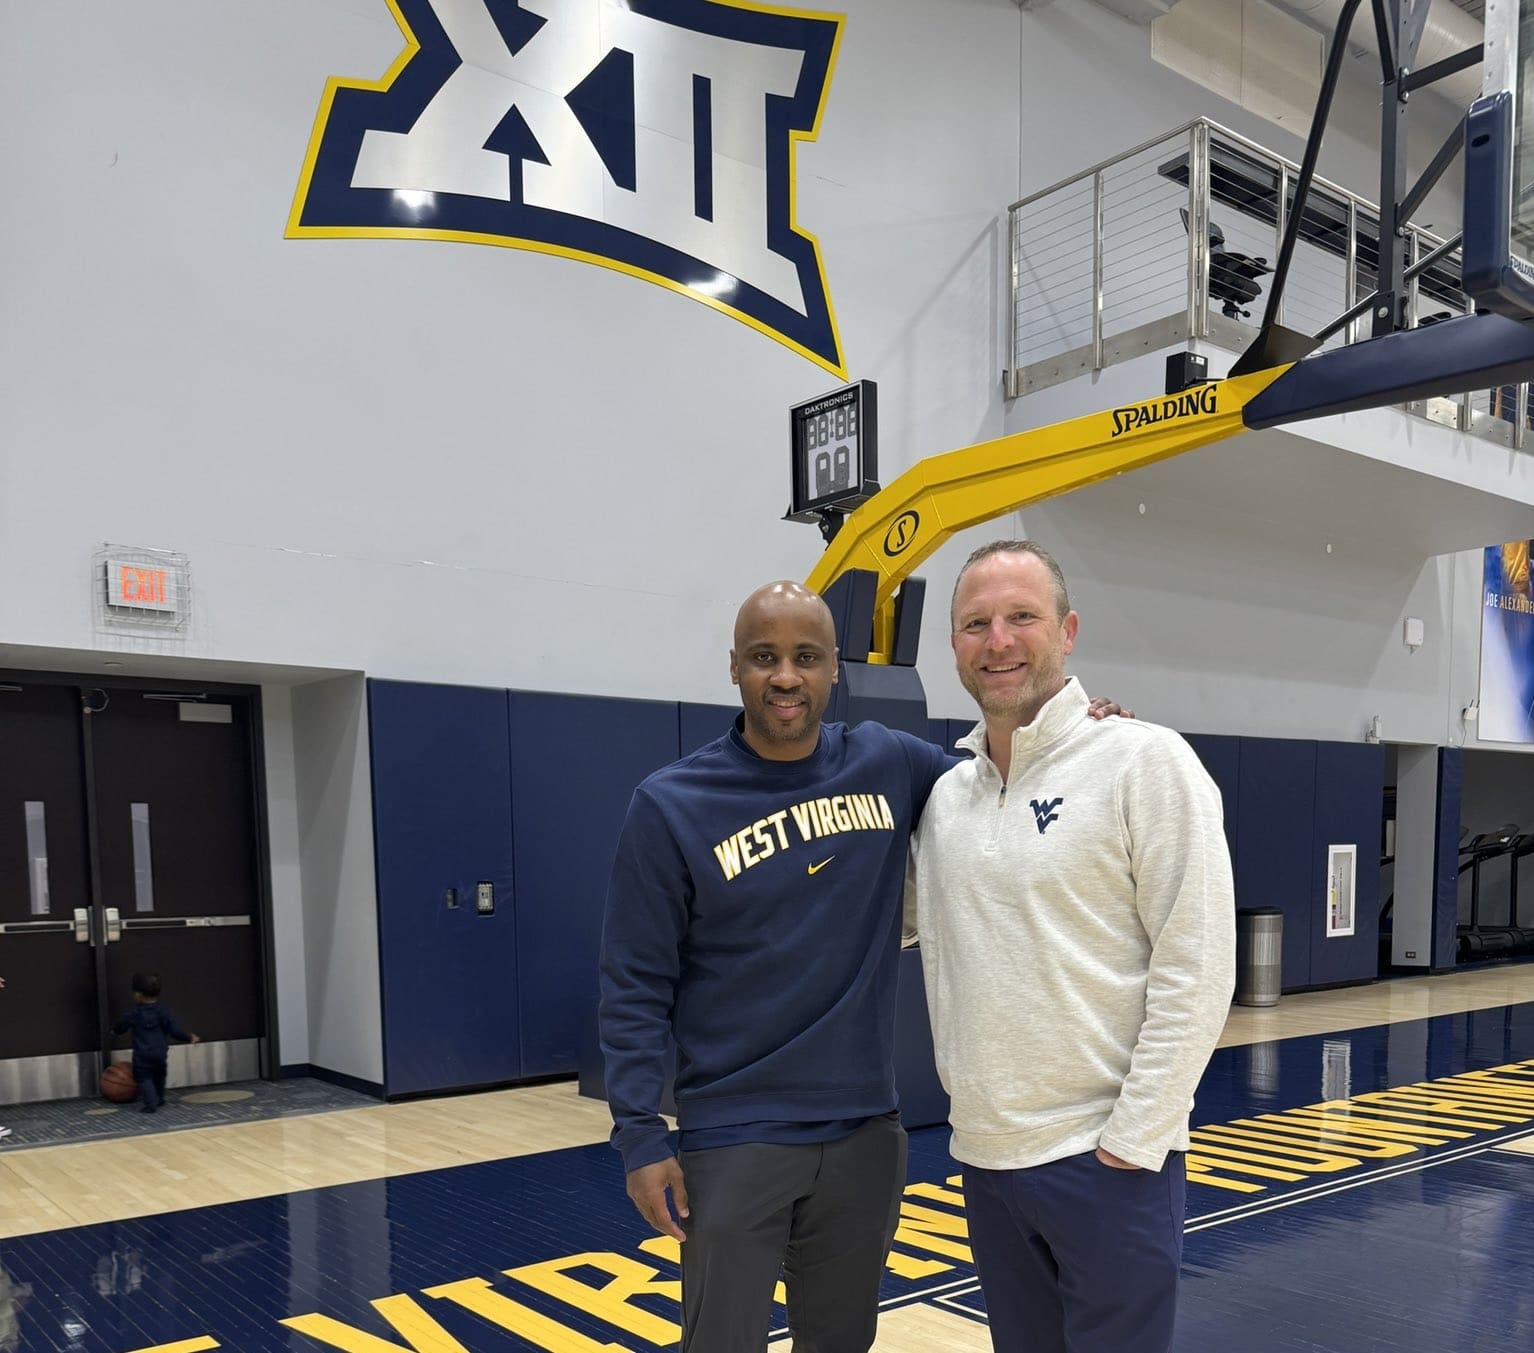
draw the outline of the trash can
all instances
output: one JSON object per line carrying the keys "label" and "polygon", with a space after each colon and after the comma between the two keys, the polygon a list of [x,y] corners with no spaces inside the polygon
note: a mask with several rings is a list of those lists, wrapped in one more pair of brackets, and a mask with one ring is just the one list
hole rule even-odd
{"label": "trash can", "polygon": [[1281,985],[1283,914],[1277,907],[1238,909],[1236,932],[1236,975],[1235,1002],[1246,1006],[1270,1006],[1278,1003]]}

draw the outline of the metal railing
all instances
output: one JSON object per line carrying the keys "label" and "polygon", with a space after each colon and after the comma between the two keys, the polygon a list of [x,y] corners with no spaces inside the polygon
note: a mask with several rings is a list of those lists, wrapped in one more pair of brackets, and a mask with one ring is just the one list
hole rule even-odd
{"label": "metal railing", "polygon": [[[1018,201],[1009,209],[1011,364],[1005,375],[1007,397],[1015,398],[1153,351],[1200,339],[1237,353],[1255,339],[1273,263],[1293,204],[1299,165],[1207,119],[1197,119]],[[1277,320],[1291,329],[1318,334],[1376,289],[1378,214],[1375,203],[1317,176],[1303,211],[1294,258]],[[1417,415],[1517,448],[1524,448],[1534,424],[1529,384],[1407,404]],[[1426,263],[1410,281],[1406,320],[1413,328],[1467,313],[1473,308],[1460,289],[1460,256],[1457,248],[1429,258],[1445,241],[1410,224],[1405,228],[1408,265]],[[1366,313],[1339,328],[1320,347],[1333,348],[1370,335],[1372,318]]]}

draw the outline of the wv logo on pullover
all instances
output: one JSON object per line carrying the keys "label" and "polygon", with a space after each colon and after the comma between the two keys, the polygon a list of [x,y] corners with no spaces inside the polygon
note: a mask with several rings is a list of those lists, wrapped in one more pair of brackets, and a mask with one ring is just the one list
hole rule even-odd
{"label": "wv logo on pullover", "polygon": [[1035,815],[1038,832],[1042,835],[1046,832],[1048,825],[1058,820],[1058,814],[1055,810],[1063,804],[1063,797],[1058,797],[1050,800],[1042,801],[1035,799],[1030,800],[1030,805]]}

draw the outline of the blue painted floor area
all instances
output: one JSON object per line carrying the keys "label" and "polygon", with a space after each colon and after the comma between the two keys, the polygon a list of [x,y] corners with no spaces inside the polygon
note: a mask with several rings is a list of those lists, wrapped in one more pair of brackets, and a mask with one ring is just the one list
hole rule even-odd
{"label": "blue painted floor area", "polygon": [[[1435,1353],[1465,1349],[1526,1350],[1534,1346],[1534,1157],[1498,1148],[1534,1132],[1534,1004],[1218,1052],[1197,1097],[1192,1180],[1178,1349],[1279,1353]],[[179,1344],[178,1353],[203,1349],[455,1353],[596,1353],[664,1347],[676,1336],[676,1266],[624,1197],[617,1158],[602,1145],[3,1241],[0,1256],[25,1350],[112,1353]],[[884,1293],[890,1306],[922,1300],[983,1320],[944,1129],[913,1133],[906,1218]],[[1347,1101],[1348,1138],[1308,1140],[1320,1103]]]}
{"label": "blue painted floor area", "polygon": [[1226,1049],[1216,1052],[1198,1090],[1192,1121],[1196,1126],[1318,1101],[1342,1099],[1361,1092],[1449,1076],[1465,1070],[1509,1064],[1534,1057],[1534,1003],[1530,1003]]}
{"label": "blue painted floor area", "polygon": [[1447,1353],[1473,1349],[1523,1353],[1534,1339],[1534,1157],[1491,1150],[1188,1234],[1177,1347],[1188,1350],[1249,1349],[1270,1353]]}

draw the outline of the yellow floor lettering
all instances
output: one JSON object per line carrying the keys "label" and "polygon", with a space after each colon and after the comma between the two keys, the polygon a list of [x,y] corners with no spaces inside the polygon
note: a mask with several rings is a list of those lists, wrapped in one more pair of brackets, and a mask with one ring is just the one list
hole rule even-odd
{"label": "yellow floor lettering", "polygon": [[206,1350],[216,1349],[222,1345],[208,1335],[199,1337],[132,1350],[131,1353],[202,1353]]}
{"label": "yellow floor lettering", "polygon": [[1266,1191],[1262,1185],[1227,1178],[1213,1173],[1214,1166],[1195,1154],[1190,1153],[1185,1156],[1185,1165],[1189,1182],[1247,1194]]}
{"label": "yellow floor lettering", "polygon": [[1506,1068],[1492,1070],[1472,1071],[1453,1078],[1455,1084],[1471,1084],[1491,1086],[1504,1092],[1516,1100],[1523,1101],[1534,1100],[1534,1080],[1513,1077],[1506,1074]]}
{"label": "yellow floor lettering", "polygon": [[425,1289],[424,1294],[435,1299],[448,1300],[480,1316],[489,1322],[530,1342],[547,1353],[630,1353],[623,1346],[612,1343],[599,1343],[576,1331],[493,1290],[488,1280],[473,1278]]}
{"label": "yellow floor lettering", "polygon": [[1503,1121],[1517,1123],[1534,1120],[1534,1103],[1522,1102],[1507,1097],[1492,1090],[1482,1090],[1466,1087],[1455,1092],[1456,1101],[1463,1104],[1474,1106],[1474,1112],[1481,1114],[1493,1114],[1503,1117]]}
{"label": "yellow floor lettering", "polygon": [[1528,1113],[1534,1109],[1534,1092],[1510,1088],[1501,1083],[1485,1081],[1470,1082],[1466,1081],[1448,1087],[1434,1085],[1433,1089],[1445,1089],[1456,1096],[1514,1113]]}
{"label": "yellow floor lettering", "polygon": [[1491,1126],[1528,1121],[1531,1115],[1511,1110],[1467,1092],[1452,1094],[1432,1085],[1425,1084],[1417,1087],[1405,1087],[1390,1092],[1402,1103],[1415,1102],[1430,1110],[1468,1114],[1489,1121]]}
{"label": "yellow floor lettering", "polygon": [[[896,1275],[909,1280],[917,1280],[953,1270],[953,1265],[938,1260],[922,1259],[892,1250],[886,1259],[886,1267]],[[962,1192],[928,1182],[920,1182],[906,1186],[905,1196],[922,1197],[961,1209],[965,1206]],[[961,1182],[961,1176],[954,1176],[945,1181],[957,1187]]]}
{"label": "yellow floor lettering", "polygon": [[[658,1346],[671,1346],[681,1339],[681,1325],[630,1303],[637,1296],[661,1296],[680,1307],[682,1286],[678,1280],[659,1279],[659,1270],[612,1252],[590,1252],[505,1270],[508,1276]],[[609,1280],[598,1287],[569,1275],[570,1270],[590,1267],[608,1275]]]}
{"label": "yellow floor lettering", "polygon": [[371,1305],[405,1341],[403,1346],[325,1315],[313,1314],[283,1319],[280,1323],[310,1337],[349,1353],[399,1353],[405,1346],[419,1353],[466,1353],[464,1346],[444,1330],[410,1295],[396,1295],[372,1301]]}
{"label": "yellow floor lettering", "polygon": [[1415,1149],[1404,1145],[1349,1148],[1347,1155],[1322,1149],[1318,1141],[1298,1135],[1280,1133],[1272,1129],[1251,1130],[1231,1125],[1205,1126],[1200,1130],[1205,1140],[1215,1140],[1234,1145],[1250,1145],[1304,1162],[1316,1162],[1314,1168],[1324,1173],[1361,1165],[1363,1159],[1411,1154]]}
{"label": "yellow floor lettering", "polygon": [[1369,1092],[1356,1098],[1371,1104],[1379,1104],[1394,1108],[1412,1110],[1419,1114],[1440,1114],[1448,1116],[1446,1120],[1460,1126],[1474,1128],[1484,1132],[1502,1126],[1502,1120],[1496,1116],[1485,1112],[1479,1106],[1467,1105],[1457,1100],[1446,1100],[1440,1094],[1404,1089]]}
{"label": "yellow floor lettering", "polygon": [[1360,1139],[1391,1141],[1396,1140],[1423,1146],[1442,1146],[1452,1141],[1470,1138],[1474,1134],[1453,1129],[1385,1119],[1361,1111],[1337,1114],[1316,1112],[1309,1110],[1292,1110],[1283,1115],[1264,1115],[1259,1121],[1280,1118],[1284,1121],[1310,1124],[1325,1132],[1341,1132]]}
{"label": "yellow floor lettering", "polygon": [[906,1186],[904,1193],[906,1197],[920,1197],[939,1202],[961,1210],[965,1207],[963,1194],[931,1183],[920,1182]]}
{"label": "yellow floor lettering", "polygon": [[[656,1235],[642,1242],[639,1247],[642,1251],[680,1266],[681,1258],[680,1243],[671,1237]],[[786,1292],[782,1282],[777,1282],[774,1288],[774,1300],[777,1304],[786,1306]]]}
{"label": "yellow floor lettering", "polygon": [[940,1273],[953,1271],[953,1265],[937,1260],[925,1260],[891,1250],[886,1259],[886,1268],[897,1276],[910,1280],[922,1279]]}
{"label": "yellow floor lettering", "polygon": [[1325,1125],[1281,1119],[1270,1121],[1255,1119],[1239,1119],[1221,1127],[1225,1130],[1250,1129],[1276,1140],[1294,1143],[1320,1143],[1345,1149],[1350,1153],[1368,1158],[1389,1158],[1414,1153],[1419,1147],[1399,1140],[1374,1140],[1362,1134],[1355,1133],[1336,1123]]}
{"label": "yellow floor lettering", "polygon": [[968,1237],[968,1221],[964,1218],[903,1202],[900,1209],[900,1220],[895,1236],[896,1241],[911,1248],[924,1250],[958,1259],[967,1264],[973,1264],[972,1252],[968,1246],[948,1237]]}
{"label": "yellow floor lettering", "polygon": [[1306,1178],[1306,1173],[1298,1172],[1292,1162],[1277,1160],[1259,1153],[1243,1151],[1214,1144],[1207,1144],[1200,1140],[1199,1133],[1195,1132],[1190,1136],[1201,1157],[1213,1157],[1227,1163],[1220,1167],[1233,1173],[1252,1174],[1260,1177],[1287,1182],[1300,1182]]}
{"label": "yellow floor lettering", "polygon": [[1389,1094],[1388,1090],[1358,1095],[1353,1099],[1309,1106],[1305,1111],[1340,1112],[1386,1121],[1408,1123],[1418,1127],[1429,1126],[1435,1131],[1447,1126],[1472,1129],[1464,1136],[1469,1137],[1487,1129],[1486,1124],[1450,1116],[1432,1114],[1419,1108],[1411,1109],[1380,1105],[1374,1097]]}

